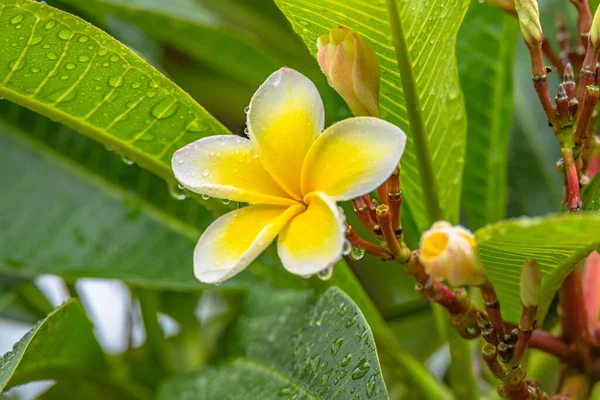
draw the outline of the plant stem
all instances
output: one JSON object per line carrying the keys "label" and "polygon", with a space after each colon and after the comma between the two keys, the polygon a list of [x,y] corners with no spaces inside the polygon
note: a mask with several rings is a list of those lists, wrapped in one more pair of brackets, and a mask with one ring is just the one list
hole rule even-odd
{"label": "plant stem", "polygon": [[434,174],[426,130],[415,77],[401,19],[399,15],[396,0],[387,0],[388,15],[396,57],[400,74],[412,136],[416,150],[416,156],[420,173],[424,195],[424,199],[430,223],[442,219],[437,183]]}
{"label": "plant stem", "polygon": [[168,350],[169,350],[163,331],[158,320],[158,294],[149,290],[139,289],[137,293],[147,338],[147,343],[149,347],[167,375],[173,375],[175,371],[175,367]]}

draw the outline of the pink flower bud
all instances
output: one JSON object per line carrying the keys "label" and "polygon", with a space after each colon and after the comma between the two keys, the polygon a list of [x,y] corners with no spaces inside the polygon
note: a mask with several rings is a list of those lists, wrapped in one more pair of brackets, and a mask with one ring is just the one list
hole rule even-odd
{"label": "pink flower bud", "polygon": [[468,230],[460,226],[455,226],[445,221],[438,221],[427,231],[421,237],[419,258],[428,273],[439,279],[446,280],[451,284],[457,286],[469,285],[478,286],[487,282],[477,251],[477,246],[474,235]]}
{"label": "pink flower bud", "polygon": [[378,59],[370,45],[355,32],[343,27],[339,27],[331,30],[329,34],[319,36],[317,43],[318,53],[317,57],[321,70],[326,76],[330,85],[341,95],[356,116],[378,116],[378,109],[380,78],[380,71]]}

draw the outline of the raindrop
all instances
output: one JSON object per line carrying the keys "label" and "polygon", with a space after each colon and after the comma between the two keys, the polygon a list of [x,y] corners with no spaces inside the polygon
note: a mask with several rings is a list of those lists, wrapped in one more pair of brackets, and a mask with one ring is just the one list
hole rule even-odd
{"label": "raindrop", "polygon": [[202,194],[201,196],[203,200],[207,200],[210,199],[210,195],[206,194]]}
{"label": "raindrop", "polygon": [[352,354],[350,353],[349,353],[342,359],[341,366],[345,367],[346,366],[348,365],[352,358]]}
{"label": "raindrop", "polygon": [[76,65],[75,67],[75,64],[72,64],[70,63],[66,65],[66,69],[68,70],[72,70],[75,69]]}
{"label": "raindrop", "polygon": [[369,363],[366,359],[362,359],[357,365],[353,371],[351,377],[352,375],[352,379],[357,380],[361,378],[366,375],[370,368],[370,364]]}
{"label": "raindrop", "polygon": [[249,130],[246,126],[246,128],[244,128],[244,133],[246,137],[249,137]]}
{"label": "raindrop", "polygon": [[98,51],[98,55],[100,56],[104,56],[107,54],[108,50],[105,48],[100,48]]}
{"label": "raindrop", "polygon": [[125,156],[121,156],[121,161],[127,165],[132,165],[136,162],[134,160],[129,158]]}
{"label": "raindrop", "polygon": [[63,40],[67,40],[71,38],[73,32],[71,30],[67,29],[63,29],[58,33],[58,37]]}
{"label": "raindrop", "polygon": [[222,199],[222,203],[225,205],[226,205],[230,204],[230,200],[228,199]]}
{"label": "raindrop", "polygon": [[14,17],[10,20],[10,23],[14,25],[15,25],[23,21],[24,18],[23,15],[18,15]]}
{"label": "raindrop", "polygon": [[202,172],[202,176],[204,177],[208,177],[210,175],[210,171],[208,169],[204,169]]}
{"label": "raindrop", "polygon": [[42,39],[44,39],[42,35],[34,35],[31,39],[30,45],[33,46],[38,44],[44,40]]}
{"label": "raindrop", "polygon": [[345,256],[348,256],[352,250],[352,246],[348,239],[344,239],[343,252],[341,253]]}
{"label": "raindrop", "polygon": [[77,40],[81,43],[84,43],[88,41],[89,39],[89,37],[85,35],[83,35]]}
{"label": "raindrop", "polygon": [[343,337],[339,337],[333,341],[331,348],[331,351],[332,355],[336,355],[339,351],[342,345],[343,345],[344,339]]}
{"label": "raindrop", "polygon": [[187,196],[187,192],[185,188],[182,189],[179,184],[170,184],[169,187],[169,193],[171,197],[177,200],[183,200],[188,197]]}
{"label": "raindrop", "polygon": [[83,63],[88,62],[90,59],[90,57],[86,55],[83,55],[79,56],[78,60]]}
{"label": "raindrop", "polygon": [[364,249],[358,246],[354,246],[351,251],[349,255],[350,259],[355,260],[355,261],[358,260],[362,259],[365,253]]}
{"label": "raindrop", "polygon": [[322,375],[321,380],[321,385],[324,386],[325,386],[330,378],[331,375],[333,371],[333,369],[330,369]]}
{"label": "raindrop", "polygon": [[134,88],[138,88],[142,85],[141,84],[140,82],[135,82],[131,84],[131,87]]}
{"label": "raindrop", "polygon": [[247,106],[244,108],[244,113],[247,114],[249,113],[250,108],[251,107]]}
{"label": "raindrop", "polygon": [[159,102],[151,108],[151,113],[154,118],[159,119],[166,119],[174,115],[179,107],[177,103],[173,102],[173,99],[169,98],[165,98]]}
{"label": "raindrop", "polygon": [[46,30],[50,30],[51,29],[56,25],[56,21],[52,20],[51,20],[47,22],[44,26]]}
{"label": "raindrop", "polygon": [[59,77],[61,78],[59,79],[63,80],[67,80],[69,79],[69,75],[63,75]]}
{"label": "raindrop", "polygon": [[318,278],[324,281],[328,280],[332,277],[333,273],[333,264],[330,264],[328,267],[323,270],[318,272],[317,275]]}
{"label": "raindrop", "polygon": [[316,373],[318,370],[320,363],[320,356],[318,355],[316,356],[310,360],[310,367],[312,371]]}
{"label": "raindrop", "polygon": [[371,398],[374,392],[375,386],[375,381],[374,376],[371,376],[368,381],[366,387],[366,392],[367,398]]}
{"label": "raindrop", "polygon": [[49,60],[55,60],[57,59],[57,55],[54,53],[49,53],[46,55]]}
{"label": "raindrop", "polygon": [[109,77],[108,81],[108,85],[112,87],[118,87],[122,85],[122,81],[120,77],[112,76],[114,77]]}
{"label": "raindrop", "polygon": [[34,67],[29,70],[33,73],[37,73],[40,72],[40,69],[35,67]]}

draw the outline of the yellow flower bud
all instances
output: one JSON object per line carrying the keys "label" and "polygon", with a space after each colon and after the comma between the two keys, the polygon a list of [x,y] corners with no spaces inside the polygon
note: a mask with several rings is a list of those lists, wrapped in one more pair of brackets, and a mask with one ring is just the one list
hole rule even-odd
{"label": "yellow flower bud", "polygon": [[541,46],[542,42],[542,30],[540,22],[538,5],[537,0],[515,0],[515,7],[518,17],[522,33],[526,42],[529,47],[534,47]]}
{"label": "yellow flower bud", "polygon": [[329,34],[319,36],[317,43],[318,53],[317,57],[321,70],[326,76],[330,85],[342,96],[355,115],[360,116],[378,116],[379,89],[380,83],[380,71],[378,59],[370,45],[355,32],[343,27],[339,27],[331,30]]}
{"label": "yellow flower bud", "polygon": [[540,301],[541,281],[540,271],[536,262],[532,260],[527,260],[524,265],[521,272],[520,291],[521,302],[526,307],[537,307]]}
{"label": "yellow flower bud", "polygon": [[438,221],[427,231],[421,237],[419,258],[428,273],[439,279],[447,280],[451,284],[457,286],[469,285],[478,286],[487,282],[477,251],[477,246],[473,234],[468,230],[460,226],[455,226],[445,221]]}
{"label": "yellow flower bud", "polygon": [[599,48],[600,46],[600,6],[596,11],[592,24],[589,35],[592,44],[595,48]]}

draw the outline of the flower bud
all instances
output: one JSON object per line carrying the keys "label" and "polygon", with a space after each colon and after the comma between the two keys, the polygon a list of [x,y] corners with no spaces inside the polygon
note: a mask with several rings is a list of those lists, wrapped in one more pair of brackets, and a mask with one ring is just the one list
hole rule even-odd
{"label": "flower bud", "polygon": [[487,282],[477,251],[477,246],[473,234],[468,230],[460,226],[453,226],[447,221],[438,221],[427,231],[421,237],[419,258],[428,273],[440,279],[446,279],[451,284],[457,286],[467,285],[478,286]]}
{"label": "flower bud", "polygon": [[542,45],[542,30],[540,22],[538,5],[537,0],[515,0],[515,7],[518,17],[522,33],[526,43],[527,43],[528,47],[537,47]]}
{"label": "flower bud", "polygon": [[540,271],[536,262],[532,260],[527,260],[524,265],[521,272],[520,291],[521,302],[526,307],[537,307],[540,301],[541,281]]}
{"label": "flower bud", "polygon": [[594,16],[591,28],[590,27],[589,37],[593,47],[598,48],[600,47],[600,6],[596,11],[595,15]]}
{"label": "flower bud", "polygon": [[380,71],[378,59],[370,45],[355,32],[341,26],[332,30],[329,34],[319,36],[317,43],[318,53],[317,57],[321,70],[326,76],[330,85],[341,95],[356,116],[378,116],[379,89],[380,83]]}

